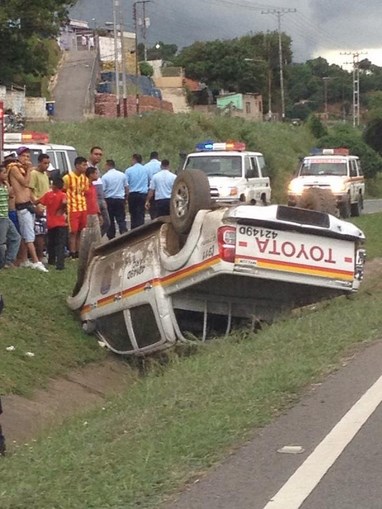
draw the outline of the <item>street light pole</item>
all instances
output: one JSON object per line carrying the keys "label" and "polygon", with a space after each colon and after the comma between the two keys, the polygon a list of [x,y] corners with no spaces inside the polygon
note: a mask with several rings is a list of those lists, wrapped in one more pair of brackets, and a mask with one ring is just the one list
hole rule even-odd
{"label": "street light pole", "polygon": [[122,22],[122,13],[120,4],[119,0],[115,0],[116,4],[119,8],[119,17],[120,21],[119,25],[120,29],[121,51],[122,78],[123,86],[123,116],[127,118],[127,91],[126,68],[126,56],[125,52],[124,29],[124,25]]}
{"label": "street light pole", "polygon": [[323,77],[324,87],[324,104],[325,120],[326,124],[328,121],[328,89],[327,85],[328,81],[332,78],[328,77]]}
{"label": "street light pole", "polygon": [[115,71],[116,89],[117,111],[117,117],[121,117],[120,102],[120,94],[119,71],[118,38],[117,15],[117,7],[118,3],[117,0],[113,0],[113,25],[114,47],[114,57]]}
{"label": "street light pole", "polygon": [[139,75],[139,71],[138,50],[138,31],[137,8],[137,4],[140,2],[134,2],[133,7],[133,18],[134,22],[135,40],[135,68],[136,90],[136,114],[139,115],[140,111],[140,99],[138,79]]}

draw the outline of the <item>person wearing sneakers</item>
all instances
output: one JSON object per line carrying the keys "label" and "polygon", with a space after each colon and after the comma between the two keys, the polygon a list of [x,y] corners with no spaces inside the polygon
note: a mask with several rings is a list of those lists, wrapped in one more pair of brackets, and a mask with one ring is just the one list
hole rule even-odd
{"label": "person wearing sneakers", "polygon": [[87,221],[87,209],[85,193],[89,187],[89,181],[85,174],[88,164],[86,158],[79,156],[74,160],[74,170],[63,177],[64,187],[67,197],[67,207],[69,230],[69,249],[71,258],[74,259],[78,258],[81,231],[86,227]]}
{"label": "person wearing sneakers", "polygon": [[65,267],[65,249],[67,238],[67,229],[66,213],[67,199],[66,194],[62,191],[64,183],[61,177],[55,177],[52,182],[52,188],[37,201],[46,207],[48,232],[47,237],[48,261],[48,265],[55,265],[57,270],[63,270]]}
{"label": "person wearing sneakers", "polygon": [[24,146],[20,146],[17,150],[18,159],[7,166],[8,176],[8,181],[14,192],[17,214],[20,230],[22,240],[20,246],[18,260],[20,267],[28,267],[45,272],[49,272],[42,262],[38,260],[34,243],[35,239],[34,223],[35,221],[35,208],[32,202],[32,191],[30,187],[30,180],[32,165],[30,158],[30,149]]}
{"label": "person wearing sneakers", "polygon": [[9,211],[8,206],[9,198],[12,192],[7,181],[7,176],[6,167],[0,164],[0,268],[13,268],[15,267],[14,263],[16,259],[20,244],[21,238],[15,226],[8,216]]}

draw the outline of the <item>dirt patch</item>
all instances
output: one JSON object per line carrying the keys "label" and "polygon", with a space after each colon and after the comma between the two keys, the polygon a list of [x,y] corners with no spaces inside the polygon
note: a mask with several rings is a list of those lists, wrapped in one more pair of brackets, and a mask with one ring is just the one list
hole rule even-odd
{"label": "dirt patch", "polygon": [[127,388],[133,383],[134,375],[128,365],[121,360],[111,358],[99,364],[93,364],[69,373],[64,377],[57,379],[51,380],[46,390],[39,390],[34,393],[31,399],[15,395],[6,396],[2,397],[4,415],[0,416],[9,451],[17,443],[23,443],[37,436],[47,428],[61,424],[65,418],[96,405],[101,405],[108,395],[118,393]]}

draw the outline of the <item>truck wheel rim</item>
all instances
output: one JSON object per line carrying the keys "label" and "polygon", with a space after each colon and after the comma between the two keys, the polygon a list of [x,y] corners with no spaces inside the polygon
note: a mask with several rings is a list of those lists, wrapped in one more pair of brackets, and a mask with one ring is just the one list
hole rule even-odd
{"label": "truck wheel rim", "polygon": [[174,207],[177,217],[183,217],[186,213],[189,207],[189,194],[188,187],[184,184],[180,184],[175,191],[174,203],[175,207]]}

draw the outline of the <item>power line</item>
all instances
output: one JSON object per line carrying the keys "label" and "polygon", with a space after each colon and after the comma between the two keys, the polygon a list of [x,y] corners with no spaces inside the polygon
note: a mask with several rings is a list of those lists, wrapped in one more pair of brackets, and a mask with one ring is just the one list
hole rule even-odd
{"label": "power line", "polygon": [[283,64],[282,44],[281,23],[281,16],[282,16],[288,13],[294,13],[298,11],[295,9],[270,9],[260,12],[263,14],[271,14],[277,16],[278,24],[279,48],[279,56],[280,78],[281,99],[282,119],[283,121],[285,118],[285,96],[284,87]]}
{"label": "power line", "polygon": [[360,82],[359,61],[359,56],[367,54],[368,53],[356,51],[354,52],[342,52],[341,55],[352,55],[352,62],[345,62],[345,64],[353,64],[353,127],[359,126],[360,122],[360,85],[359,80]]}

